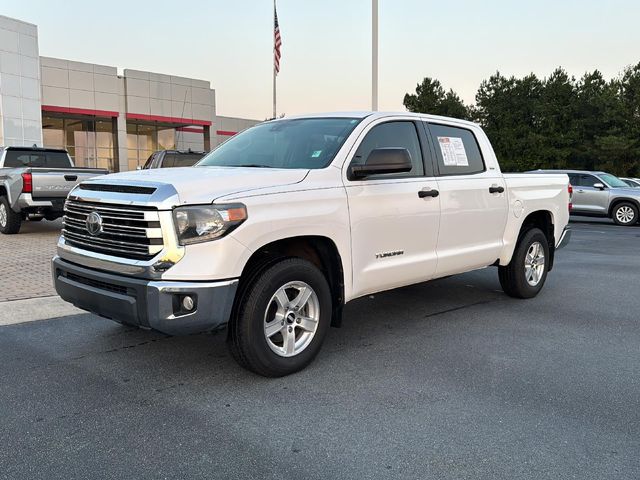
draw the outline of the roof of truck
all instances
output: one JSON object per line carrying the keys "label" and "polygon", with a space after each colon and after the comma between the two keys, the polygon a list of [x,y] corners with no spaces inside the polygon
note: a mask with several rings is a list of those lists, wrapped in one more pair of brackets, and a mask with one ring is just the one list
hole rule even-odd
{"label": "roof of truck", "polygon": [[476,126],[479,124],[472,122],[456,118],[428,114],[424,113],[384,111],[347,111],[345,112],[336,112],[314,113],[288,116],[273,120],[271,121],[287,120],[303,118],[356,118],[363,119],[368,117],[379,118],[398,116],[412,117],[434,121],[447,121]]}

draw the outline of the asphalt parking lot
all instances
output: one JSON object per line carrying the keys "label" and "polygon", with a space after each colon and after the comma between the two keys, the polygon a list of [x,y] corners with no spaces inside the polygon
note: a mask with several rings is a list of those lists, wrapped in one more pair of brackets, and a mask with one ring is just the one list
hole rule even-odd
{"label": "asphalt parking lot", "polygon": [[[343,329],[332,329],[317,360],[302,373],[276,380],[260,378],[239,368],[226,351],[224,334],[172,337],[126,328],[84,313],[0,327],[0,479],[94,478],[355,479],[375,478],[446,479],[638,479],[640,468],[640,227],[625,228],[601,221],[577,221],[570,246],[562,251],[541,295],[528,301],[509,299],[499,289],[496,271],[491,268],[361,299],[347,306]],[[12,302],[1,302],[0,315],[11,316]]]}

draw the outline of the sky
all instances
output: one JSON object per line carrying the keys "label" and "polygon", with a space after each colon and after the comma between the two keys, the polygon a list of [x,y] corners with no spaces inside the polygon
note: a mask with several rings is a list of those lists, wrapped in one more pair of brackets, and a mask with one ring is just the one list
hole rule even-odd
{"label": "sky", "polygon": [[[532,72],[543,78],[560,65],[575,77],[598,68],[608,79],[619,74],[626,66],[640,62],[640,2],[636,0],[539,0],[535,1],[477,0],[379,0],[379,110],[403,111],[402,98],[427,76],[439,79],[445,88],[454,90],[468,103],[472,103],[480,82],[497,71],[507,75],[522,76]],[[273,0],[155,0],[112,0],[95,2],[90,0],[0,0],[0,14],[38,24],[40,55],[148,71],[208,80],[216,91],[217,114],[262,119],[272,116]],[[328,111],[366,110],[371,108],[371,0],[278,0],[278,14],[283,41],[281,71],[278,80],[278,113],[292,114]]]}

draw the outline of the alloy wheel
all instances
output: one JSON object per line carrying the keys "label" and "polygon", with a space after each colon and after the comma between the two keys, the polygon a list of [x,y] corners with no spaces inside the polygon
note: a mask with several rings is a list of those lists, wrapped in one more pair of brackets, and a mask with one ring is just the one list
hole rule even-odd
{"label": "alloy wheel", "polygon": [[7,211],[5,205],[2,203],[0,203],[0,226],[5,227],[7,224]]}
{"label": "alloy wheel", "polygon": [[625,224],[632,222],[635,218],[635,213],[633,209],[629,206],[623,205],[616,210],[616,217],[619,222]]}
{"label": "alloy wheel", "polygon": [[525,277],[529,285],[534,287],[538,285],[544,273],[545,267],[545,259],[544,248],[540,242],[533,242],[530,246],[525,257]]}
{"label": "alloy wheel", "polygon": [[320,303],[316,293],[306,282],[294,281],[281,286],[272,297],[267,307],[264,318],[264,335],[270,349],[281,357],[291,357],[299,354],[309,346],[317,330],[320,317]]}

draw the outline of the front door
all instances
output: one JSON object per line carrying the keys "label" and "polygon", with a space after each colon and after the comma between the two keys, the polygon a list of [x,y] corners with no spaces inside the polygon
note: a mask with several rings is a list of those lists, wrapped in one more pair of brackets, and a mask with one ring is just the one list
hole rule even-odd
{"label": "front door", "polygon": [[572,200],[574,213],[581,212],[602,215],[606,215],[609,201],[609,192],[607,188],[598,188],[593,185],[598,184],[605,184],[595,176],[590,174],[577,174],[577,185],[573,185],[573,195]]}
{"label": "front door", "polygon": [[[373,122],[363,133],[352,157],[345,164],[346,168],[344,178],[348,201],[351,224],[354,297],[427,280],[434,276],[437,262],[436,249],[440,208],[439,197],[420,195],[420,190],[429,191],[438,190],[438,184],[433,175],[432,164],[425,134],[415,122],[398,116],[398,120]],[[347,173],[349,165],[363,163],[373,149],[386,147],[406,148],[411,156],[413,167],[411,171],[403,174],[382,174],[360,179],[349,179]]]}
{"label": "front door", "polygon": [[438,260],[437,277],[445,276],[491,265],[498,259],[503,245],[503,237],[507,218],[508,208],[505,182],[500,172],[495,169],[487,169],[475,136],[471,130],[457,126],[442,124],[429,123],[424,125],[431,137],[434,146],[439,174],[437,178],[440,192],[441,215],[437,249]]}

